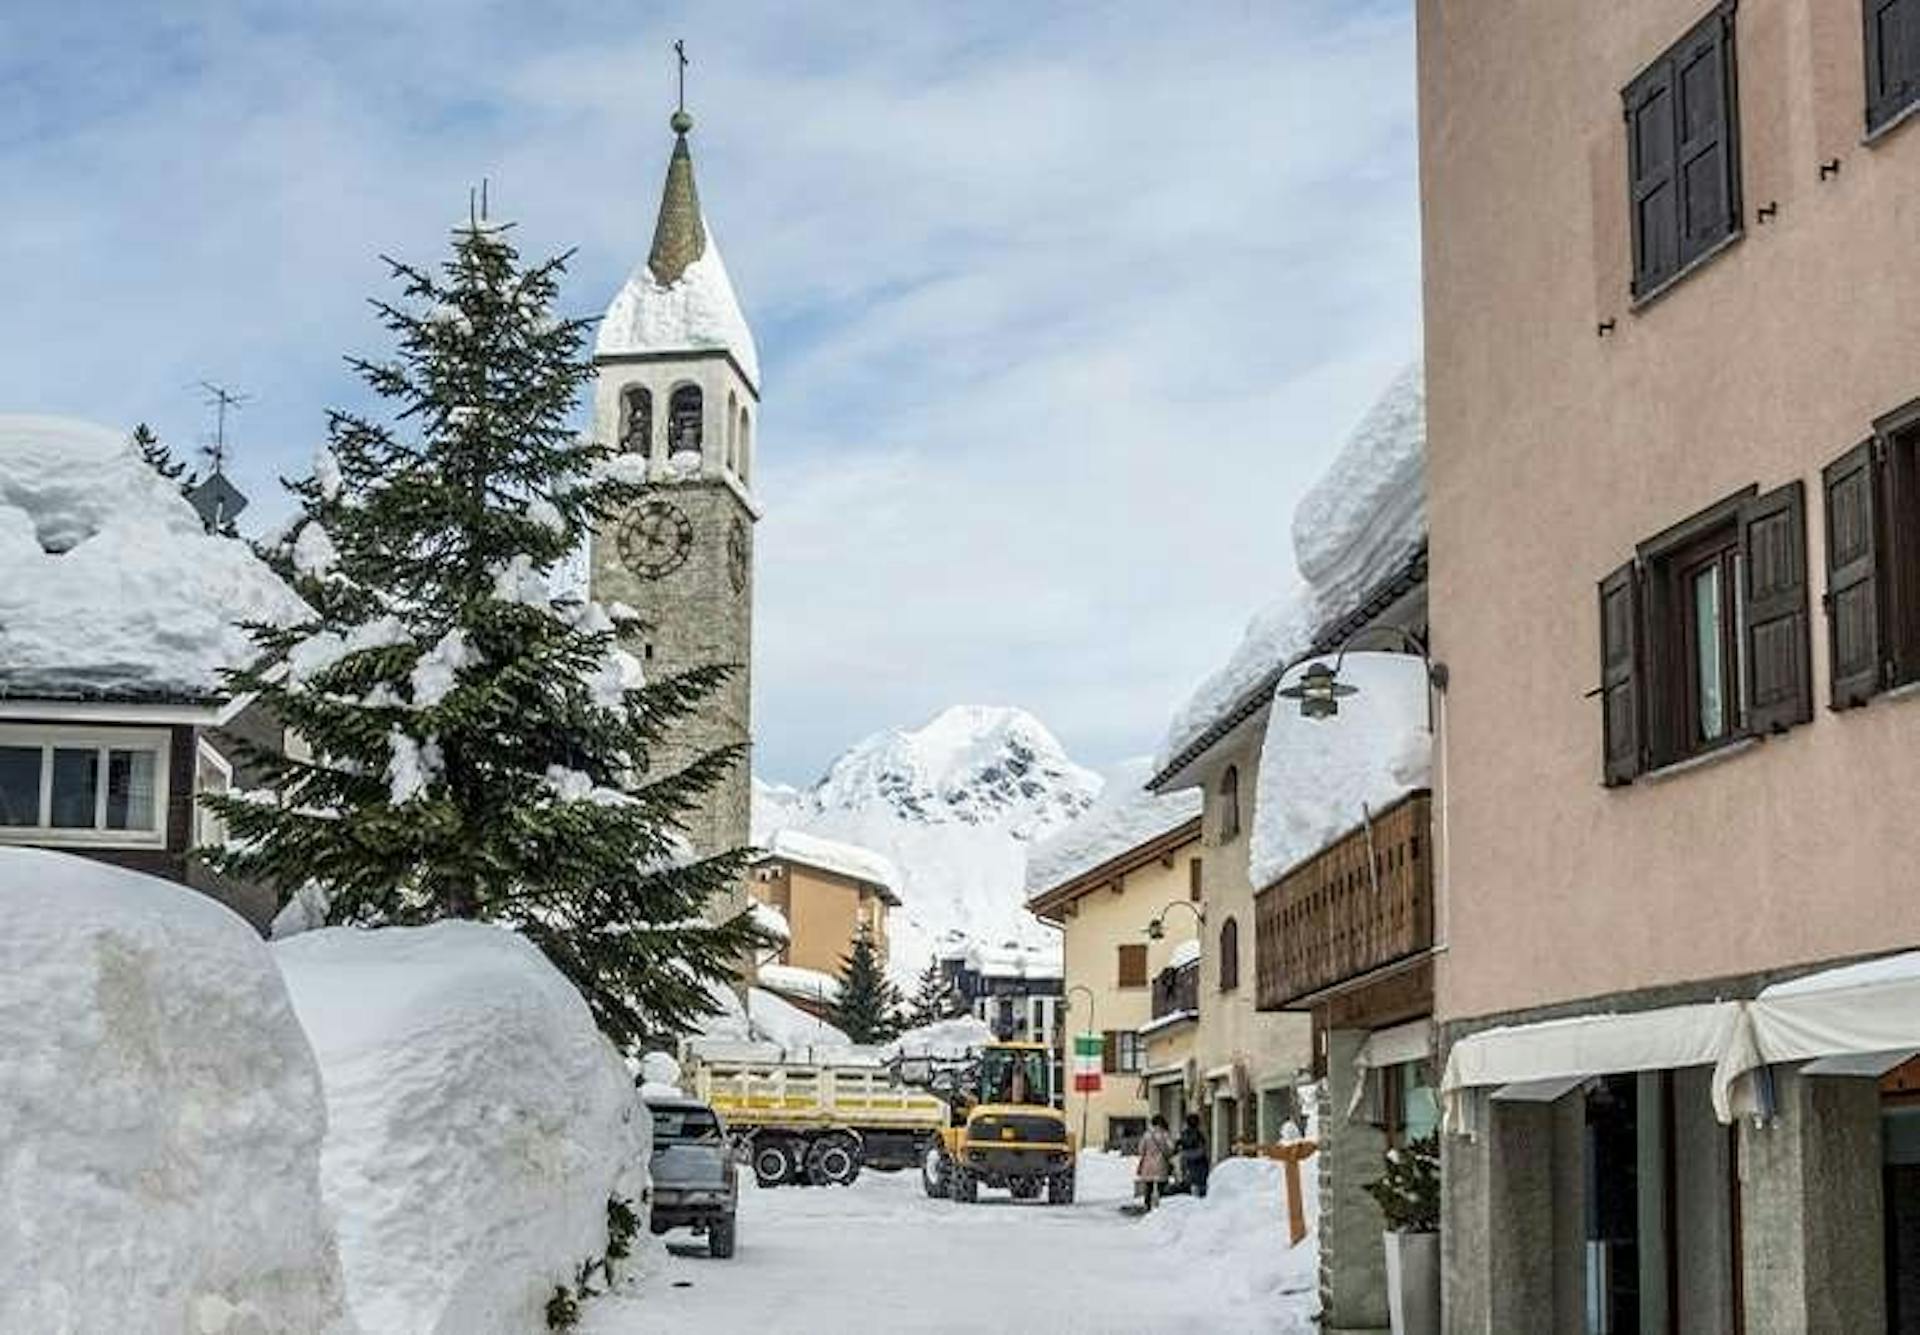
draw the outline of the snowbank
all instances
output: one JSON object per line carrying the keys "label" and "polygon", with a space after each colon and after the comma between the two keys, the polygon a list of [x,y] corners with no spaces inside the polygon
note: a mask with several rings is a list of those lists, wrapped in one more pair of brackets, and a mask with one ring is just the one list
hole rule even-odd
{"label": "snowbank", "polygon": [[247,662],[255,651],[239,623],[247,619],[287,624],[308,614],[304,604],[240,541],[209,535],[178,489],[146,464],[123,432],[69,419],[0,415],[0,570],[0,691],[17,694],[74,692],[205,696],[221,691],[220,670]]}
{"label": "snowbank", "polygon": [[776,831],[768,843],[768,851],[773,855],[883,887],[897,893],[901,883],[900,872],[889,859],[866,848],[789,829]]}
{"label": "snowbank", "polygon": [[983,1021],[971,1016],[965,1016],[907,1030],[881,1049],[880,1056],[883,1061],[898,1058],[919,1058],[956,1059],[963,1058],[993,1042],[994,1035],[990,1027]]}
{"label": "snowbank", "polygon": [[595,1027],[583,999],[532,945],[507,931],[475,923],[447,922],[416,929],[327,929],[302,934],[272,947],[320,1063],[329,1120],[320,1173],[327,1203],[337,1216],[349,1298],[367,1335],[520,1335],[545,1328],[544,1306],[558,1283],[572,1284],[581,1262],[605,1252],[608,1197],[641,1198],[651,1133],[625,1065]]}
{"label": "snowbank", "polygon": [[325,1120],[319,1071],[267,948],[244,922],[212,900],[169,883],[79,858],[35,850],[0,849],[0,1166],[0,1330],[25,1333],[164,1332],[168,1335],[349,1335],[341,1268],[321,1198],[321,1151]]}
{"label": "snowbank", "polygon": [[1038,895],[1162,835],[1201,814],[1203,795],[1199,790],[1182,790],[1160,797],[1143,788],[1152,768],[1145,757],[1125,762],[1106,775],[1101,795],[1083,815],[1057,834],[1036,845],[1028,854],[1026,884],[1029,897]]}
{"label": "snowbank", "polygon": [[749,1019],[755,1040],[772,1043],[791,1053],[820,1049],[840,1049],[852,1047],[852,1041],[846,1033],[794,1005],[773,992],[760,988],[750,988],[747,1001]]}
{"label": "snowbank", "polygon": [[[1268,886],[1288,870],[1399,797],[1430,782],[1431,735],[1428,730],[1428,687],[1425,661],[1407,654],[1351,653],[1344,661],[1339,679],[1361,692],[1332,718],[1303,718],[1295,702],[1277,699],[1270,715],[1260,758],[1256,803],[1249,848],[1251,880],[1256,887]],[[1306,668],[1301,664],[1282,678],[1281,689],[1298,679]]]}
{"label": "snowbank", "polygon": [[1370,591],[1412,557],[1426,539],[1425,488],[1425,408],[1423,363],[1414,363],[1395,378],[1363,418],[1329,468],[1296,508],[1292,523],[1296,566],[1302,579],[1254,617],[1228,662],[1204,680],[1173,716],[1155,766],[1165,766],[1279,669],[1309,648],[1317,627],[1350,611]]}
{"label": "snowbank", "polygon": [[[755,388],[761,384],[756,347],[712,232],[702,219],[706,248],[674,284],[664,286],[656,282],[648,262],[643,260],[607,309],[597,334],[596,355],[600,357],[669,351],[723,349],[731,353]],[[664,413],[665,403],[655,410]]]}
{"label": "snowbank", "polygon": [[1318,1176],[1312,1159],[1303,1164],[1300,1172],[1308,1234],[1300,1244],[1290,1246],[1284,1166],[1266,1159],[1228,1158],[1211,1170],[1207,1197],[1171,1196],[1141,1222],[1158,1261],[1194,1291],[1213,1293],[1226,1300],[1222,1305],[1286,1315],[1300,1335],[1316,1332],[1318,1272]]}

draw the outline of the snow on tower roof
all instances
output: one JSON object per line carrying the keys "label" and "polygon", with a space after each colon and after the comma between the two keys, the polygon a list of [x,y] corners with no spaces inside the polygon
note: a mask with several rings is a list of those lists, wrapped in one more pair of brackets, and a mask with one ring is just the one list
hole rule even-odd
{"label": "snow on tower roof", "polygon": [[240,621],[292,622],[310,614],[300,599],[238,540],[209,535],[179,490],[142,460],[125,432],[65,418],[0,414],[0,566],[8,575],[0,584],[0,696],[68,699],[215,700],[224,692],[220,669],[243,665],[255,653]]}
{"label": "snow on tower roof", "polygon": [[890,903],[897,905],[901,875],[891,860],[866,848],[784,828],[773,835],[766,846],[770,855],[865,882],[881,888]]}
{"label": "snow on tower roof", "polygon": [[700,207],[686,135],[692,119],[679,112],[673,121],[677,137],[669,165],[652,245],[647,260],[638,265],[607,310],[598,330],[595,356],[603,358],[640,354],[721,350],[729,352],[756,393],[761,382],[756,347],[717,246]]}

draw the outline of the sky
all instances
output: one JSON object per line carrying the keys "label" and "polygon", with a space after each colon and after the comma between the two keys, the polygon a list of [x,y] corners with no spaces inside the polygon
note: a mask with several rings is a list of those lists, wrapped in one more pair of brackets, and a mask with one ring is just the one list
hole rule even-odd
{"label": "sky", "polygon": [[1099,767],[1154,750],[1175,707],[1232,649],[1250,616],[1292,586],[1291,511],[1372,399],[1419,349],[1419,234],[1411,0],[1198,0],[1185,4],[1021,0],[581,4],[352,0],[316,5],[9,0],[0,24],[0,409],[152,424],[178,448],[206,439],[203,380],[250,394],[233,423],[233,476],[255,502],[242,527],[262,527],[290,513],[277,478],[306,472],[329,409],[362,402],[344,356],[384,350],[367,301],[390,293],[380,255],[437,260],[481,177],[529,256],[571,249],[568,313],[597,314],[647,250],[671,136],[674,38],[685,38],[698,188],[761,350],[755,768],[770,780],[807,783],[859,737],[962,703],[1019,705],[1043,719],[1081,763]]}

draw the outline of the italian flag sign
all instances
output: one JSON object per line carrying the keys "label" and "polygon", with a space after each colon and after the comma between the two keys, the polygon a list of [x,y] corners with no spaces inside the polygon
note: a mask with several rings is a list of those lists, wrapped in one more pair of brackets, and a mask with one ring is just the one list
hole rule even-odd
{"label": "italian flag sign", "polygon": [[1080,1033],[1073,1038],[1073,1060],[1072,1065],[1073,1087],[1075,1092],[1097,1092],[1101,1089],[1104,1046],[1104,1038],[1098,1033]]}

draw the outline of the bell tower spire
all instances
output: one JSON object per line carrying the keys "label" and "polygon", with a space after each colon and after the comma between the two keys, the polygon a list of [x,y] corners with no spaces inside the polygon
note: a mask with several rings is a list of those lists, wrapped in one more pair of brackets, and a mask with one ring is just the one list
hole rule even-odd
{"label": "bell tower spire", "polygon": [[679,101],[669,123],[676,136],[648,260],[655,282],[667,287],[679,281],[687,268],[705,252],[707,241],[687,137],[694,120],[685,109],[685,73],[688,62],[682,40],[674,44],[679,67]]}

